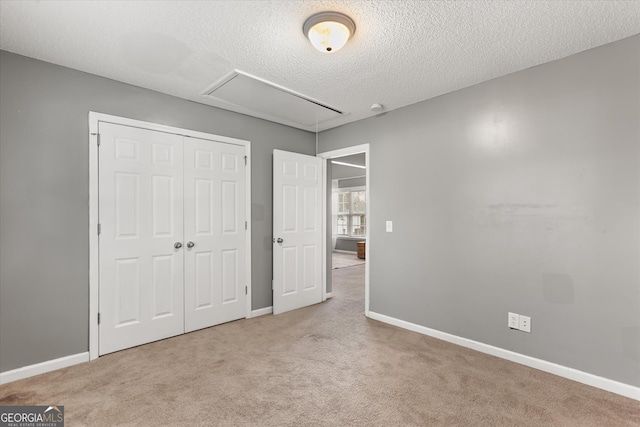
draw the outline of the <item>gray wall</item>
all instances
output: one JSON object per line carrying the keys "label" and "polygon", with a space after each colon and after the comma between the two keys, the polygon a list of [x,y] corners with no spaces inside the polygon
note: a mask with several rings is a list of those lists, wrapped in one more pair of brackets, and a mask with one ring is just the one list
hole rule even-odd
{"label": "gray wall", "polygon": [[[371,293],[370,307],[372,311],[640,387],[640,35],[358,122],[320,133],[318,150],[322,152],[370,142],[370,161]],[[531,334],[507,329],[507,311],[532,316]],[[385,220],[393,220],[393,233],[385,233]]]}
{"label": "gray wall", "polygon": [[274,148],[315,155],[315,134],[203,105],[5,52],[0,53],[0,372],[56,358],[88,351],[88,111],[94,111],[248,140],[252,142],[252,308],[257,309],[271,305],[272,249],[272,152]]}
{"label": "gray wall", "polygon": [[338,188],[360,187],[362,187],[366,186],[366,178],[364,175],[363,177],[355,178],[340,179],[338,182]]}
{"label": "gray wall", "polygon": [[333,169],[332,175],[333,179],[341,179],[357,177],[366,175],[366,170],[358,168],[336,164],[332,164]]}
{"label": "gray wall", "polygon": [[357,252],[357,242],[367,241],[364,237],[356,239],[350,238],[342,238],[338,237],[336,241],[336,250],[349,251],[353,252]]}

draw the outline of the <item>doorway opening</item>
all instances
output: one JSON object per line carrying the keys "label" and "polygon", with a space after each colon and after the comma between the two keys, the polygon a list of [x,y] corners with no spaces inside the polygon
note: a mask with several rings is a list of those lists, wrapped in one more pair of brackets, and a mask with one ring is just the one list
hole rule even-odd
{"label": "doorway opening", "polygon": [[[370,217],[369,177],[370,173],[369,158],[369,144],[362,145],[318,154],[323,160],[325,173],[323,223],[325,229],[324,236],[325,275],[324,282],[327,299],[332,297],[334,288],[339,286],[346,268],[351,269],[350,277],[362,277],[365,294],[365,316],[369,314],[369,263],[371,246],[369,229]],[[358,276],[357,271],[365,273]]]}
{"label": "doorway opening", "polygon": [[330,159],[327,169],[331,184],[331,222],[332,238],[331,242],[332,254],[331,260],[332,264],[332,270],[364,264],[366,258],[365,254],[366,250],[366,162],[364,153],[349,155]]}

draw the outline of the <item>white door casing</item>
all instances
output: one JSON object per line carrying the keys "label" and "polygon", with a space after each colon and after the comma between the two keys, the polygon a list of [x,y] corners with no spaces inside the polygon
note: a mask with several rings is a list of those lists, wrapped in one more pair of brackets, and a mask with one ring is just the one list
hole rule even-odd
{"label": "white door casing", "polygon": [[131,127],[100,123],[99,130],[101,137],[99,176],[101,230],[100,239],[100,338],[99,353],[103,354],[184,333],[183,309],[183,248],[175,248],[174,244],[183,242],[182,171],[182,136]]}
{"label": "white door casing", "polygon": [[277,314],[321,302],[323,294],[322,289],[322,225],[322,171],[321,158],[278,150],[274,150],[273,183],[273,313]]}
{"label": "white door casing", "polygon": [[188,332],[245,317],[246,301],[246,278],[244,266],[246,258],[245,239],[245,157],[244,147],[229,144],[213,143],[207,140],[185,137],[184,142],[185,170],[185,216],[184,220],[185,242],[185,331]]}
{"label": "white door casing", "polygon": [[[366,235],[365,277],[365,316],[369,317],[370,293],[370,267],[371,251],[372,245],[371,240],[370,225],[374,223],[371,219],[371,202],[370,191],[371,185],[370,183],[371,171],[370,150],[369,143],[335,150],[319,153],[316,155],[321,158],[323,163],[323,173],[327,175],[327,162],[332,159],[354,154],[365,153],[366,177],[366,197],[366,216],[367,220]],[[322,211],[323,218],[322,222],[323,226],[323,236],[326,236],[328,230],[325,228],[327,223],[327,215],[330,215],[330,206],[327,205],[326,198],[323,198],[323,207]],[[323,242],[323,271],[326,271],[329,260],[327,260],[327,246],[331,243],[325,239]],[[326,195],[333,191],[327,186],[327,182],[325,178],[323,189],[323,194]],[[323,275],[323,289],[327,288],[327,275]]]}

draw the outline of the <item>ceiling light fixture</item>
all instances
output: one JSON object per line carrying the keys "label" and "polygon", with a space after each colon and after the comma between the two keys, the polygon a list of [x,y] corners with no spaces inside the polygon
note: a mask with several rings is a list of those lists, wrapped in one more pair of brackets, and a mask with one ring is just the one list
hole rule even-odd
{"label": "ceiling light fixture", "polygon": [[327,53],[334,52],[342,48],[354,33],[356,28],[353,20],[344,14],[337,12],[320,12],[309,17],[305,22],[303,26],[303,32],[317,50]]}

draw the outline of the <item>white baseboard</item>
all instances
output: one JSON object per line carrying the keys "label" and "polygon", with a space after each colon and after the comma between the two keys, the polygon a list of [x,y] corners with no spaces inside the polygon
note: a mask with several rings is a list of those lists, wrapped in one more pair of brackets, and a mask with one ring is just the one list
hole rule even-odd
{"label": "white baseboard", "polygon": [[272,314],[273,310],[272,306],[268,306],[270,307],[260,308],[262,309],[253,310],[251,313],[251,318],[252,318],[264,315]]}
{"label": "white baseboard", "polygon": [[335,249],[331,251],[333,252],[349,254],[357,254],[357,251],[338,250]]}
{"label": "white baseboard", "polygon": [[326,299],[329,299],[333,297],[333,296],[332,292],[327,292],[326,295]]}
{"label": "white baseboard", "polygon": [[0,373],[0,384],[4,384],[26,378],[60,369],[89,361],[89,352],[81,353],[39,363]]}
{"label": "white baseboard", "polygon": [[443,332],[405,321],[370,311],[368,317],[385,323],[416,332],[501,358],[578,382],[640,401],[640,387],[630,385],[564,366],[511,351],[465,338]]}

